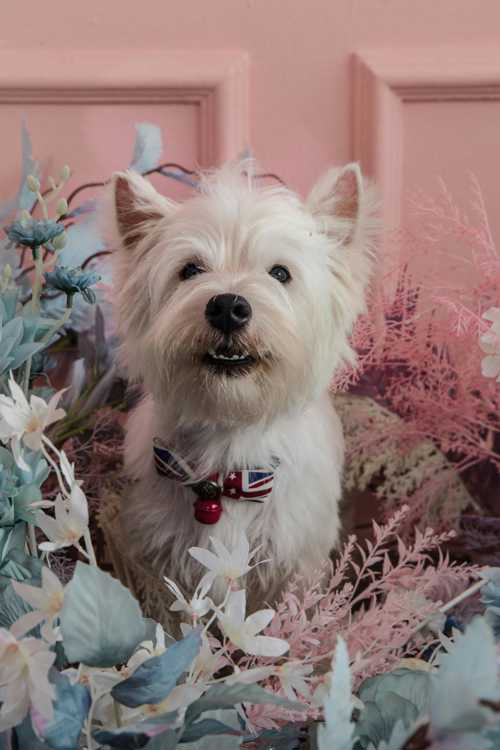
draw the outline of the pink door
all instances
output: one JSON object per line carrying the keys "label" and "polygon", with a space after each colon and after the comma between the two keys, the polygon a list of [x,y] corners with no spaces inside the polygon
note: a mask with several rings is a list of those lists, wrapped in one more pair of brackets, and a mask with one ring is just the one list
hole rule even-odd
{"label": "pink door", "polygon": [[[6,3],[3,10],[0,61],[0,123],[2,163],[0,191],[5,198],[17,182],[19,167],[19,134],[22,116],[26,118],[37,158],[57,168],[67,161],[74,169],[73,185],[106,178],[111,171],[130,164],[136,122],[157,123],[163,134],[163,161],[205,166],[237,155],[250,146],[265,168],[279,174],[287,183],[303,193],[326,166],[358,158],[382,186],[386,226],[395,226],[404,214],[401,199],[407,189],[434,189],[436,175],[442,175],[460,199],[465,195],[468,170],[474,171],[483,185],[488,209],[496,215],[495,190],[500,118],[500,9],[497,0],[418,0],[146,0],[140,3],[123,0],[90,0],[69,5],[62,0],[49,3]],[[167,192],[178,196],[184,188],[160,179]],[[500,230],[500,220],[493,216],[493,232]]]}

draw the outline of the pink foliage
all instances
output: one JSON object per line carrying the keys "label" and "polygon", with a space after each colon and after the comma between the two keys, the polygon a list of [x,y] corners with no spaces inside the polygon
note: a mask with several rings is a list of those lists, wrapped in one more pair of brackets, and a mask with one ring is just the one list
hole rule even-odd
{"label": "pink foliage", "polygon": [[[399,538],[397,532],[410,508],[404,506],[384,527],[373,523],[373,540],[360,545],[352,535],[336,561],[319,571],[311,587],[304,580],[295,579],[284,594],[277,608],[277,613],[265,634],[287,640],[291,647],[287,659],[315,666],[310,688],[318,688],[330,666],[331,659],[339,634],[346,641],[351,658],[355,689],[366,678],[395,667],[402,658],[425,649],[435,638],[434,632],[420,628],[426,619],[438,614],[441,605],[465,589],[477,572],[472,567],[453,563],[438,550],[453,536],[453,532],[435,534],[430,528],[422,533],[417,530],[414,542],[408,546]],[[278,722],[298,718],[278,707],[250,707],[250,718],[255,727],[270,728]],[[318,706],[311,698],[299,697],[309,718],[317,717]],[[251,657],[244,666],[260,666],[270,663],[268,659]],[[266,687],[280,693],[279,681],[272,676]],[[431,565],[431,552],[438,561]]]}
{"label": "pink foliage", "polygon": [[[490,325],[481,317],[486,310],[500,303],[500,259],[493,241],[480,189],[473,179],[473,221],[457,208],[444,184],[437,199],[433,200],[420,196],[414,205],[413,218],[406,229],[387,239],[383,257],[393,259],[391,269],[386,266],[374,283],[370,309],[360,320],[353,334],[353,344],[359,355],[357,369],[342,372],[333,385],[338,391],[352,388],[363,395],[370,395],[402,419],[392,425],[390,438],[402,452],[409,451],[419,440],[428,439],[452,461],[454,471],[461,472],[486,462],[500,470],[499,409],[498,387],[494,379],[486,379],[481,372],[481,361],[484,355],[479,345],[479,337]],[[426,487],[414,497],[412,523],[425,519],[425,507],[442,487]],[[368,430],[359,433],[362,445],[381,438]],[[433,481],[446,484],[447,478],[440,474]]]}

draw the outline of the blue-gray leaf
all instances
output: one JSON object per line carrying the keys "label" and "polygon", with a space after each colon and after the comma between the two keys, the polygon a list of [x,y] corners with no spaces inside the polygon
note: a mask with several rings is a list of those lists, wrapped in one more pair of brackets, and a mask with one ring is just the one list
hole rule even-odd
{"label": "blue-gray leaf", "polygon": [[136,137],[132,161],[129,168],[142,174],[159,166],[162,150],[162,140],[161,131],[159,127],[153,124],[147,123],[141,123],[136,125]]}
{"label": "blue-gray leaf", "polygon": [[135,707],[146,704],[154,704],[159,703],[167,697],[175,686],[179,678],[190,666],[196,657],[201,647],[201,636],[199,630],[193,630],[183,639],[173,644],[161,655],[148,659],[135,670],[131,677],[115,686],[111,692],[113,698],[123,705],[130,707]]}
{"label": "blue-gray leaf", "polygon": [[205,718],[192,724],[186,728],[180,739],[180,743],[191,743],[199,740],[204,737],[216,735],[232,735],[240,739],[240,743],[243,735],[240,731],[214,718]]}
{"label": "blue-gray leaf", "polygon": [[175,712],[162,715],[149,719],[134,723],[122,728],[96,731],[93,736],[98,742],[111,747],[122,748],[129,750],[145,747],[152,738],[160,737],[164,738],[167,743],[172,734],[175,736],[175,744],[177,744],[177,737],[176,733],[172,728],[175,724],[177,720],[177,715]]}
{"label": "blue-gray leaf", "polygon": [[56,699],[54,703],[54,717],[48,725],[43,727],[37,727],[38,733],[48,744],[52,750],[65,750],[79,747],[79,741],[83,726],[91,705],[91,697],[87,688],[80,683],[72,684],[65,675],[53,670],[51,674],[51,682],[56,686]]}
{"label": "blue-gray leaf", "polygon": [[299,703],[287,700],[269,692],[257,685],[235,684],[229,685],[216,685],[209,689],[203,696],[188,707],[185,718],[185,724],[188,725],[205,712],[220,709],[230,708],[240,703],[264,704],[269,703],[280,705],[290,710],[303,711],[305,707]]}
{"label": "blue-gray leaf", "polygon": [[126,588],[110,575],[93,566],[78,562],[72,579],[65,589],[64,603],[61,614],[61,629],[66,654],[70,662],[81,662],[90,666],[110,667],[127,661],[145,635],[145,626],[138,603]]}

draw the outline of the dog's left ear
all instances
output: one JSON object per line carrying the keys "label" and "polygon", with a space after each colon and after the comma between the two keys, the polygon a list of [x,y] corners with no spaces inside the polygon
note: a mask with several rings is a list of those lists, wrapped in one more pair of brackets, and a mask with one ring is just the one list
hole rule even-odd
{"label": "dog's left ear", "polygon": [[348,245],[355,241],[362,227],[365,198],[362,174],[358,164],[353,163],[341,168],[332,168],[316,183],[306,201],[306,205],[315,218],[320,230],[330,236],[341,244]]}

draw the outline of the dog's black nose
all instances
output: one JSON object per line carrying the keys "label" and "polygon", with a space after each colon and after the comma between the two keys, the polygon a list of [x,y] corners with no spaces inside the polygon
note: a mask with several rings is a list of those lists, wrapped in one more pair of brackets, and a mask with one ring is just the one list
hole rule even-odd
{"label": "dog's black nose", "polygon": [[207,319],[211,326],[227,334],[244,327],[250,319],[252,314],[251,306],[245,298],[237,295],[229,294],[221,294],[211,298],[207,305],[205,313]]}

